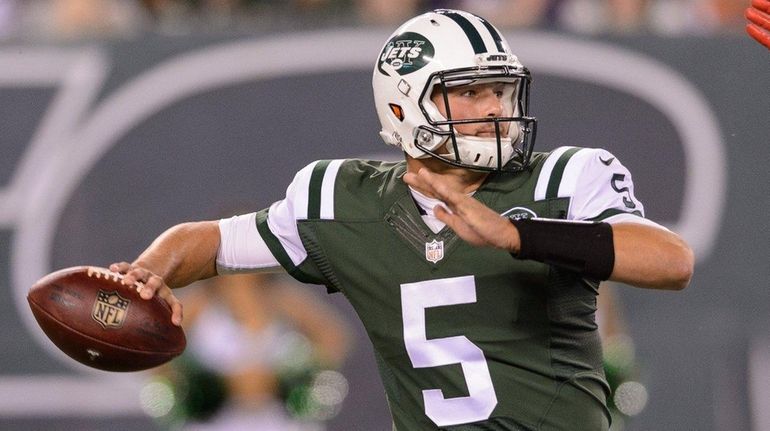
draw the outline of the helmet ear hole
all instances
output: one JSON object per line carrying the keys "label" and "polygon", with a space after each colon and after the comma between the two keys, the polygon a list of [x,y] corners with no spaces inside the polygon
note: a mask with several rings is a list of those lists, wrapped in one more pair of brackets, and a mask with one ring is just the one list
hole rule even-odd
{"label": "helmet ear hole", "polygon": [[394,115],[399,121],[403,121],[404,119],[404,112],[401,106],[396,104],[390,103],[389,102],[389,107],[391,111]]}

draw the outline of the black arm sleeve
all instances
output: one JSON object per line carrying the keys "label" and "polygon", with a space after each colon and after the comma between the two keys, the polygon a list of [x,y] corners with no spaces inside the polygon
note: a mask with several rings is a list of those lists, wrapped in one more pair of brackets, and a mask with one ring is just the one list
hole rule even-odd
{"label": "black arm sleeve", "polygon": [[510,220],[518,230],[521,241],[519,254],[512,254],[516,259],[529,259],[560,267],[583,274],[587,278],[598,280],[606,280],[611,276],[615,259],[612,227],[608,223],[558,220],[554,219],[535,219]]}

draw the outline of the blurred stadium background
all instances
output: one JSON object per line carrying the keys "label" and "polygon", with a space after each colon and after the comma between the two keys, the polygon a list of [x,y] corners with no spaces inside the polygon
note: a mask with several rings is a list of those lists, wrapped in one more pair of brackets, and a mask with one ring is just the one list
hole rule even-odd
{"label": "blurred stadium background", "polygon": [[[388,34],[403,19],[433,7],[460,7],[488,17],[505,30],[514,51],[534,73],[533,111],[540,120],[538,151],[565,145],[604,147],[614,152],[634,173],[637,196],[645,203],[648,216],[684,234],[697,253],[696,273],[690,289],[679,293],[659,293],[614,286],[625,330],[634,342],[637,378],[646,387],[646,402],[623,425],[626,430],[770,430],[770,266],[767,261],[770,168],[770,54],[743,34],[745,0],[460,0],[454,1],[378,0],[144,0],[0,0],[0,329],[0,430],[134,430],[163,429],[140,395],[148,374],[114,375],[87,369],[62,356],[36,327],[24,297],[34,280],[55,269],[80,264],[102,265],[136,256],[151,239],[173,223],[217,216],[223,208],[248,205],[257,210],[280,198],[295,172],[313,159],[354,157],[401,157],[378,141],[378,123],[371,99],[370,75],[373,62]],[[341,371],[349,383],[349,397],[326,425],[329,430],[390,430],[389,416],[370,347],[352,309],[340,298],[310,287],[352,325],[354,344]]]}

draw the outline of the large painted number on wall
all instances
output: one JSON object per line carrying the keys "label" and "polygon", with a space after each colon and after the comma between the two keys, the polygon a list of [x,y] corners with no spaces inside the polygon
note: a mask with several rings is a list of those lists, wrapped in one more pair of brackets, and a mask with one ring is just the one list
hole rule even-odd
{"label": "large painted number on wall", "polygon": [[464,336],[457,336],[427,340],[425,312],[425,308],[477,302],[475,281],[472,276],[465,276],[405,284],[401,284],[401,296],[405,346],[413,366],[417,368],[424,368],[455,364],[460,364],[467,384],[469,396],[445,398],[441,389],[432,389],[422,390],[426,414],[437,426],[449,426],[488,419],[497,404],[497,399],[486,360],[483,351]]}

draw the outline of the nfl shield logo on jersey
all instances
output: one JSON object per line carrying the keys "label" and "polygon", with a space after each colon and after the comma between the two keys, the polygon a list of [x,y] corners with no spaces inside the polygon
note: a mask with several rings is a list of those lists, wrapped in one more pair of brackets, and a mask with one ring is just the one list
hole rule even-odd
{"label": "nfl shield logo on jersey", "polygon": [[425,244],[426,259],[432,263],[436,263],[441,260],[444,256],[444,241],[438,241],[434,239],[432,242]]}

